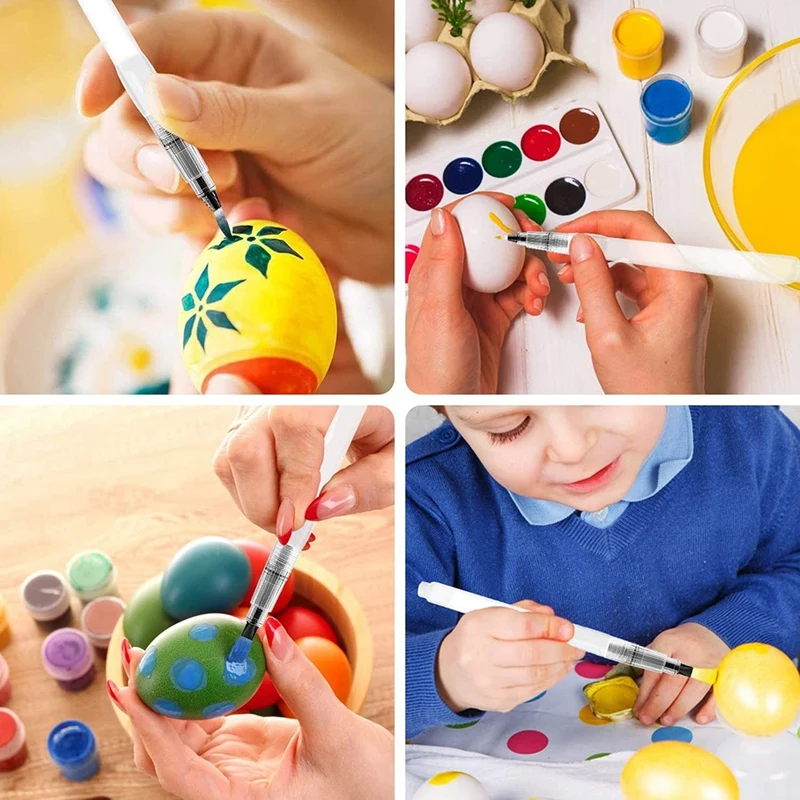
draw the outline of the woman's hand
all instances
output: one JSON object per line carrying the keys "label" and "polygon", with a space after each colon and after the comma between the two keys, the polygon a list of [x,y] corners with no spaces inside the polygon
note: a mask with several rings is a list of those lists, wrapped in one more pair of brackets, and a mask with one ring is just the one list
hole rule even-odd
{"label": "woman's hand", "polygon": [[[159,124],[202,149],[226,210],[247,197],[265,197],[272,217],[303,235],[325,264],[339,274],[370,282],[390,282],[393,275],[393,97],[390,91],[322,49],[300,39],[259,13],[183,11],[160,14],[132,26],[134,36],[160,75],[150,78],[146,88],[148,102]],[[147,226],[155,231],[189,233],[207,242],[215,233],[214,218],[181,181],[172,162],[126,94],[104,49],[98,46],[86,57],[77,90],[77,106],[87,116],[103,115],[101,126],[87,141],[85,157],[88,170],[106,186],[132,191],[131,211]]]}
{"label": "woman's hand", "polygon": [[336,411],[336,407],[273,407],[242,408],[214,456],[214,470],[244,515],[253,523],[285,539],[306,520],[320,520],[391,506],[394,501],[394,419],[389,409],[377,406],[369,407],[357,431],[349,452],[350,465],[337,472],[318,495],[324,436]]}
{"label": "woman's hand", "polygon": [[[416,393],[451,394],[497,393],[501,350],[512,320],[523,310],[533,316],[541,315],[550,287],[544,264],[529,252],[520,276],[511,286],[496,294],[479,293],[464,285],[462,279],[465,258],[462,236],[457,222],[450,212],[459,201],[435,210],[409,279],[406,322],[407,360],[406,378],[409,388]],[[520,211],[514,210],[523,231],[540,229]],[[490,194],[511,209],[515,200],[507,195]]]}
{"label": "woman's hand", "polygon": [[[239,800],[323,798],[330,800],[389,800],[393,795],[393,738],[385,729],[354,714],[339,702],[320,673],[299,650],[277,620],[269,618],[266,627],[269,644],[265,651],[268,672],[297,719],[265,718],[250,714],[235,715],[204,721],[181,721],[160,716],[145,706],[131,685],[121,689],[109,680],[107,687],[112,700],[132,721],[135,765],[157,779],[164,789],[185,800]],[[123,643],[123,664],[129,679],[133,676],[144,651],[130,648],[126,639]]]}
{"label": "woman's hand", "polygon": [[[643,725],[649,725],[658,720],[664,725],[673,725],[696,707],[696,719],[699,724],[710,723],[716,716],[715,702],[709,685],[696,680],[645,671],[634,710],[635,715]],[[693,666],[717,667],[730,649],[716,634],[698,623],[686,623],[662,633],[651,643],[649,647]]]}
{"label": "woman's hand", "polygon": [[[648,267],[638,268],[620,262],[610,268],[599,247],[589,236],[572,239],[570,257],[551,254],[553,262],[568,262],[557,275],[562,282],[575,284],[580,301],[578,321],[585,323],[586,338],[599,382],[606,393],[636,394],[657,393],[702,394],[705,390],[705,360],[713,290],[710,279],[702,275]],[[559,232],[598,234],[611,237],[671,243],[672,239],[647,212],[599,211],[558,227]],[[640,311],[628,321],[616,298],[617,291],[634,301]]]}

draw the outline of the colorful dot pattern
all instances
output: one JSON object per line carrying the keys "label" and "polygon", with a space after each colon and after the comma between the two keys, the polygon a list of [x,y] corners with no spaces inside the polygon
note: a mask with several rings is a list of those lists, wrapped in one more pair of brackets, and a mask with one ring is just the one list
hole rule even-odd
{"label": "colorful dot pattern", "polygon": [[185,692],[192,692],[201,690],[207,685],[208,679],[205,669],[198,661],[190,658],[181,658],[175,660],[170,667],[170,679],[174,687],[180,691]]}
{"label": "colorful dot pattern", "polygon": [[534,755],[544,750],[549,745],[549,739],[545,734],[537,730],[523,730],[514,734],[507,740],[507,749],[518,755]]}
{"label": "colorful dot pattern", "polygon": [[[593,141],[600,132],[600,120],[592,110],[587,108],[572,108],[562,116],[558,128],[544,124],[536,124],[528,128],[517,141],[501,140],[488,145],[478,159],[471,156],[463,155],[453,159],[445,166],[442,176],[423,174],[412,177],[406,185],[406,203],[413,210],[423,212],[432,210],[442,202],[445,189],[455,195],[462,196],[480,190],[486,181],[486,177],[501,179],[512,177],[522,168],[525,161],[540,163],[548,162],[562,152],[564,141],[571,147],[580,147]],[[535,221],[542,225],[548,210],[558,216],[567,216],[577,213],[586,202],[586,189],[576,177],[566,176],[552,181],[544,193],[544,199],[528,193],[517,196],[518,206]]]}

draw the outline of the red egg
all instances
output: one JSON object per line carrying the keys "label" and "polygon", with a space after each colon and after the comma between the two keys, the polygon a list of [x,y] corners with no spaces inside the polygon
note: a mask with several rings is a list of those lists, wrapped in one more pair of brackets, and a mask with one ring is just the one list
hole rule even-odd
{"label": "red egg", "polygon": [[[349,695],[352,682],[352,669],[345,653],[339,646],[324,638],[318,637],[307,637],[299,640],[295,643],[320,672],[331,687],[338,699],[344,703]],[[284,717],[295,718],[291,710],[282,699],[277,705]]]}
{"label": "red egg", "polygon": [[338,645],[338,638],[335,631],[329,622],[320,614],[310,609],[299,606],[292,606],[275,615],[294,641],[309,637],[320,637],[328,640]]}
{"label": "red egg", "polygon": [[[246,554],[251,566],[251,582],[242,604],[249,604],[271,552],[271,548],[264,544],[250,540],[237,540],[233,542]],[[288,606],[293,596],[295,587],[295,577],[292,572],[272,612],[277,614]]]}

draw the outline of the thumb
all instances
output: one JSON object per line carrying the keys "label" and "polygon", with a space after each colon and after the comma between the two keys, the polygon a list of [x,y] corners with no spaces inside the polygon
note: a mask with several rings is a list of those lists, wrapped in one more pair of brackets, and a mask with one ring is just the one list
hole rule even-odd
{"label": "thumb", "polygon": [[416,283],[425,288],[427,294],[441,302],[461,307],[463,303],[462,296],[462,278],[465,256],[463,241],[460,229],[456,220],[445,208],[435,208],[431,215],[431,220],[423,240],[419,255],[409,278],[410,294],[416,289]]}
{"label": "thumb", "polygon": [[312,737],[316,735],[330,737],[331,730],[335,730],[335,717],[346,710],[320,672],[297,646],[277,619],[268,617],[265,628],[268,645],[265,649],[268,673],[281,697],[290,708],[305,734]]}
{"label": "thumb", "polygon": [[157,74],[149,78],[145,88],[147,103],[161,125],[176,135],[203,149],[233,152],[239,150],[255,152],[269,152],[273,158],[280,158],[286,147],[286,141],[294,142],[305,133],[298,129],[306,115],[296,113],[299,103],[290,86],[271,89],[257,89],[214,81],[190,81],[176,76]]}
{"label": "thumb", "polygon": [[601,249],[595,240],[588,236],[580,234],[572,239],[570,246],[570,258],[573,269],[575,285],[583,311],[587,336],[595,335],[619,328],[627,322],[616,298],[616,287],[613,276]]}
{"label": "thumb", "polygon": [[248,381],[234,374],[224,373],[217,373],[210,378],[205,388],[204,394],[209,395],[253,395],[260,394],[259,389],[254,385]]}

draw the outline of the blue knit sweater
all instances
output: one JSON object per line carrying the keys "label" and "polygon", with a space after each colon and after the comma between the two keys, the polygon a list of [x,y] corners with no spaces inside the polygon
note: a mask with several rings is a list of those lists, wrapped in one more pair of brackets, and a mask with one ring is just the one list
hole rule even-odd
{"label": "blue knit sweater", "polygon": [[692,407],[694,454],[690,463],[654,497],[630,505],[616,522],[604,529],[591,526],[575,514],[552,525],[532,526],[525,521],[506,490],[493,479],[449,422],[407,448],[407,672],[407,736],[413,736],[433,725],[457,723],[480,712],[453,713],[441,700],[435,684],[435,660],[441,641],[454,628],[459,616],[416,597],[419,581],[438,581],[510,603],[529,598],[553,607],[559,616],[646,646],[661,632],[691,620],[706,626],[732,647],[755,640],[771,644],[795,658],[800,652],[800,431],[774,407]]}

